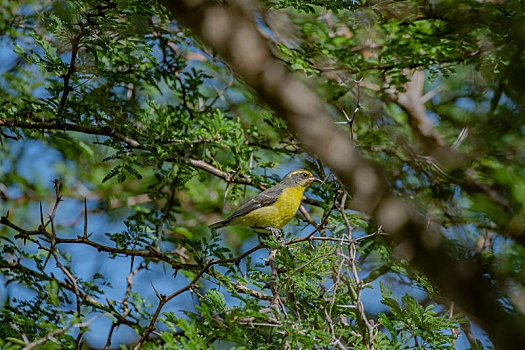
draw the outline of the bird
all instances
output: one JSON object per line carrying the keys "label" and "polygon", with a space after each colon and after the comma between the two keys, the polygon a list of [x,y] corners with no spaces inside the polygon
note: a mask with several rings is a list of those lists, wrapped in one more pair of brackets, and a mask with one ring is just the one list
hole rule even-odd
{"label": "bird", "polygon": [[303,192],[308,186],[314,182],[325,182],[313,176],[311,172],[303,169],[298,169],[290,172],[285,176],[280,183],[265,190],[243,204],[226,219],[215,223],[209,226],[210,229],[215,230],[222,227],[232,225],[248,227],[252,228],[256,233],[272,233],[275,237],[280,237],[281,230],[295,215],[301,203]]}

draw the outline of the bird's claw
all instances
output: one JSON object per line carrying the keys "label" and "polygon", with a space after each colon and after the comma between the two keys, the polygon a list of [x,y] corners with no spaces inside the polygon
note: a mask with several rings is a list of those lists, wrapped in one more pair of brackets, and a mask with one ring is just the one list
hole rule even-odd
{"label": "bird's claw", "polygon": [[282,236],[282,231],[280,229],[274,228],[269,228],[270,231],[276,240],[280,243],[284,243],[284,240]]}
{"label": "bird's claw", "polygon": [[274,238],[280,243],[284,243],[284,240],[282,236],[282,231],[279,229],[271,227],[252,227],[253,230],[259,233],[271,233]]}

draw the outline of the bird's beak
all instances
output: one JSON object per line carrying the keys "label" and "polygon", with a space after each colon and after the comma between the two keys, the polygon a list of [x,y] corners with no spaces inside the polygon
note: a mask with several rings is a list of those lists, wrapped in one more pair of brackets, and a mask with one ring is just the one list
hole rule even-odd
{"label": "bird's beak", "polygon": [[324,181],[321,180],[315,177],[310,177],[309,179],[310,183],[317,182],[323,183],[324,185]]}

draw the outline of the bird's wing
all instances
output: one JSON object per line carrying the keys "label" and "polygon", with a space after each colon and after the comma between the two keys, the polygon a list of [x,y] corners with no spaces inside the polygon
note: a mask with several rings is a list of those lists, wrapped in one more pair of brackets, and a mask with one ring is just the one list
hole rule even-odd
{"label": "bird's wing", "polygon": [[276,202],[278,198],[282,193],[284,188],[278,185],[276,185],[262,192],[255,197],[246,202],[237,209],[231,216],[226,219],[226,221],[242,216],[256,209],[270,205]]}

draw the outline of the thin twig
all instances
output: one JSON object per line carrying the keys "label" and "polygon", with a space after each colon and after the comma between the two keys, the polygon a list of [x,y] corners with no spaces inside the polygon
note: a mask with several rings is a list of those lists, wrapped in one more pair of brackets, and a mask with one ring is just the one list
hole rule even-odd
{"label": "thin twig", "polygon": [[56,232],[54,222],[54,220],[58,206],[62,199],[60,192],[61,188],[61,182],[62,178],[54,180],[55,191],[56,197],[55,203],[52,211],[47,222],[44,225],[44,229],[51,222],[51,245],[48,256],[47,256],[42,268],[44,270],[51,256],[54,252],[55,247],[56,243]]}
{"label": "thin twig", "polygon": [[89,327],[94,320],[100,316],[99,314],[88,321],[87,322],[77,323],[63,328],[57,329],[43,337],[37,340],[26,345],[23,349],[24,350],[29,350],[34,348],[44,343],[49,340],[53,340],[55,337],[60,335],[66,332],[71,328],[82,328]]}

